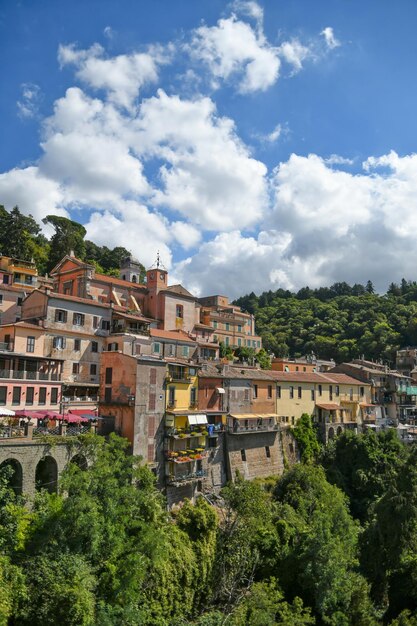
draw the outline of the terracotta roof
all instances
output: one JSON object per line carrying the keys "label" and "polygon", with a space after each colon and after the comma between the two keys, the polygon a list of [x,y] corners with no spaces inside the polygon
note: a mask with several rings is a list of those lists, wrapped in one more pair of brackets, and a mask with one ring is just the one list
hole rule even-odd
{"label": "terracotta roof", "polygon": [[151,329],[150,333],[152,337],[170,339],[176,341],[191,343],[195,345],[196,341],[191,338],[188,334],[181,330],[169,330]]}
{"label": "terracotta roof", "polygon": [[32,291],[34,286],[32,285],[22,285],[18,286],[13,284],[11,285],[0,284],[0,292],[4,290],[5,291],[9,291],[21,293],[26,291],[28,290],[24,288],[30,288],[30,292]]}
{"label": "terracotta roof", "polygon": [[[124,319],[128,319],[136,321],[141,321],[149,323],[154,322],[154,320],[150,318],[146,318],[146,317],[139,313],[138,314],[132,313],[126,313],[119,310],[114,311],[115,316],[120,317]],[[117,307],[117,309],[121,308]]]}
{"label": "terracotta roof", "polygon": [[97,280],[101,282],[109,283],[126,287],[140,289],[142,290],[147,289],[146,285],[125,280],[115,277],[97,273],[95,272],[93,280]]}
{"label": "terracotta roof", "polygon": [[271,377],[277,381],[286,382],[324,383],[337,383],[342,384],[369,385],[369,383],[365,383],[343,373],[325,372],[326,373],[312,372],[286,372],[270,371],[269,373]]}
{"label": "terracotta roof", "polygon": [[361,371],[366,372],[371,374],[384,376],[388,374],[387,373],[386,371],[381,369],[377,369],[369,367],[355,363],[346,363],[335,367],[334,369],[340,368],[340,367],[344,366]]}
{"label": "terracotta roof", "polygon": [[187,297],[197,301],[197,298],[186,289],[180,284],[175,285],[169,286],[162,290],[166,292],[166,291],[178,294],[179,295]]}
{"label": "terracotta roof", "polygon": [[200,328],[204,330],[209,330],[214,333],[215,331],[215,329],[209,325],[204,324],[200,323],[197,323],[193,326],[196,328]]}
{"label": "terracotta roof", "polygon": [[[51,292],[48,294],[49,299],[59,299],[83,303],[105,308],[110,308],[110,303],[104,303],[91,299],[87,298],[83,298],[67,294],[63,294],[56,292]],[[42,291],[41,293],[46,293]]]}

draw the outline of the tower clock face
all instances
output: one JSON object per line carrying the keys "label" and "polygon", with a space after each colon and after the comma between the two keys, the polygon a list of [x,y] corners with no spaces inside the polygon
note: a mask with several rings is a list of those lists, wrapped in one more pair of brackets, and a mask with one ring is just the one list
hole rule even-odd
{"label": "tower clock face", "polygon": [[163,280],[164,280],[164,274],[162,273],[160,273],[160,279]]}
{"label": "tower clock face", "polygon": [[152,279],[154,278],[154,274],[152,273],[151,272],[149,276],[151,280]]}

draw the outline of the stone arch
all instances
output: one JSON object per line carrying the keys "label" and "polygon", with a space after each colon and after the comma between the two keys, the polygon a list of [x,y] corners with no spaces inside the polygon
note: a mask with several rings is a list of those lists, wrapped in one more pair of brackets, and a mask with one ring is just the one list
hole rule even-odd
{"label": "stone arch", "polygon": [[42,458],[37,464],[35,472],[35,476],[36,490],[44,489],[51,493],[56,493],[58,481],[58,468],[56,460],[51,456],[49,455]]}
{"label": "stone arch", "polygon": [[343,431],[342,427],[340,426],[338,426],[337,431],[337,436],[341,435]]}
{"label": "stone arch", "polygon": [[8,484],[14,491],[18,495],[22,495],[23,477],[23,471],[21,463],[17,459],[9,458],[0,464],[0,469],[7,467],[9,467],[13,470],[8,480]]}
{"label": "stone arch", "polygon": [[328,431],[328,438],[329,440],[334,438],[335,436],[335,432],[333,427],[330,427]]}
{"label": "stone arch", "polygon": [[77,453],[70,459],[70,463],[74,463],[79,469],[84,470],[88,469],[88,462],[86,456],[81,453]]}

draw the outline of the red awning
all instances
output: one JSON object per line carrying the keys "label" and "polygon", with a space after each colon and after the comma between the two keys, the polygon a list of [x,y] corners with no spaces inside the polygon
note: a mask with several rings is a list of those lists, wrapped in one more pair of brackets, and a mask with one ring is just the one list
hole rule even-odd
{"label": "red awning", "polygon": [[89,411],[85,409],[70,409],[68,413],[72,415],[82,416],[86,416],[97,417],[97,416],[96,412],[92,411]]}

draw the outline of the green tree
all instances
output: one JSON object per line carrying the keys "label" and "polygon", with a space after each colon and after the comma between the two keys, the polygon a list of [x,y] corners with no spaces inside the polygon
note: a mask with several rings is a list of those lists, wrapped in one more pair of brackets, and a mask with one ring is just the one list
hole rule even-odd
{"label": "green tree", "polygon": [[302,462],[311,462],[316,458],[320,451],[320,445],[319,445],[316,432],[313,426],[311,416],[304,412],[297,421],[296,426],[291,430],[297,442],[300,452]]}
{"label": "green tree", "polygon": [[76,257],[84,260],[86,251],[84,239],[87,230],[80,224],[67,218],[60,216],[49,215],[41,221],[45,224],[52,226],[55,231],[50,240],[50,252],[48,270],[52,269],[63,257],[73,251]]}

